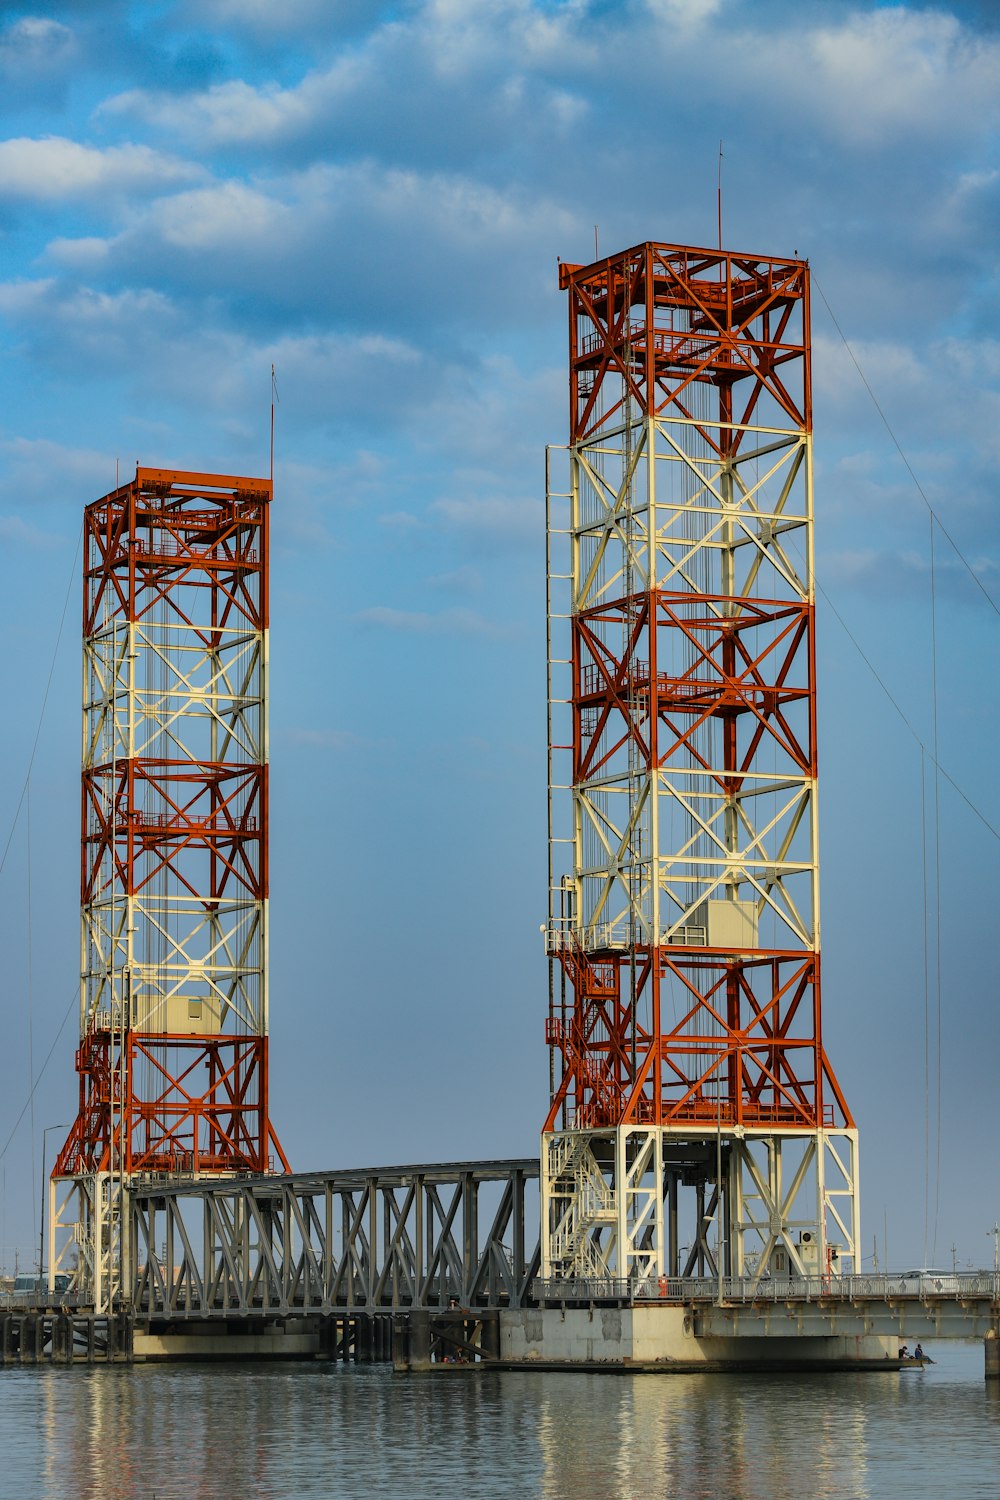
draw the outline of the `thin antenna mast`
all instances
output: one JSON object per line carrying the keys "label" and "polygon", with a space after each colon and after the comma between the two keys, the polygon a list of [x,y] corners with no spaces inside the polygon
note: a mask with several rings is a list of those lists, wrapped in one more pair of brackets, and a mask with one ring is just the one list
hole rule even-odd
{"label": "thin antenna mast", "polygon": [[718,247],[721,253],[723,241],[722,216],[722,174],[723,152],[723,142],[720,138],[718,161],[717,196],[718,236]]}
{"label": "thin antenna mast", "polygon": [[275,366],[272,361],[271,368],[271,394],[270,417],[270,480],[273,488],[274,464],[275,406],[279,399],[276,387]]}

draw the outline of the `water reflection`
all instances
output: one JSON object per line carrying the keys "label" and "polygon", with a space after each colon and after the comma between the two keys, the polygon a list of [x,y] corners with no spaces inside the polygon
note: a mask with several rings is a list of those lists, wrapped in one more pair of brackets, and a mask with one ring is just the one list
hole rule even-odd
{"label": "water reflection", "polygon": [[[539,1414],[539,1437],[543,1460],[542,1497],[551,1500],[570,1494],[707,1497],[738,1496],[743,1500],[774,1500],[775,1494],[796,1494],[802,1489],[804,1466],[809,1470],[808,1494],[818,1497],[848,1495],[863,1500],[871,1493],[867,1476],[869,1405],[852,1376],[833,1384],[830,1377],[663,1376],[646,1375],[618,1378],[596,1376],[551,1377],[571,1384],[546,1388]],[[571,1402],[575,1420],[568,1425],[565,1412]]]}
{"label": "water reflection", "polygon": [[301,1496],[474,1500],[729,1500],[767,1500],[806,1493],[817,1500],[881,1500],[885,1496],[995,1496],[1000,1488],[1000,1384],[983,1382],[981,1347],[934,1354],[940,1361],[928,1371],[850,1376],[668,1376],[443,1371],[400,1377],[381,1367],[352,1369],[329,1365],[15,1369],[0,1371],[0,1444],[4,1469],[0,1492],[31,1500],[285,1500]]}

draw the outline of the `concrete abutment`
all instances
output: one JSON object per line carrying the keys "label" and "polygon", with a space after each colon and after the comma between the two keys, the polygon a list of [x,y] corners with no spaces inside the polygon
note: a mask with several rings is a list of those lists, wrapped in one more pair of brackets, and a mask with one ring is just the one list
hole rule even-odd
{"label": "concrete abutment", "polygon": [[824,1369],[828,1370],[891,1369],[897,1367],[898,1339],[883,1336],[747,1337],[697,1337],[692,1312],[681,1306],[624,1306],[583,1308],[540,1308],[505,1311],[500,1316],[500,1363],[506,1367],[557,1367],[561,1368],[675,1371]]}

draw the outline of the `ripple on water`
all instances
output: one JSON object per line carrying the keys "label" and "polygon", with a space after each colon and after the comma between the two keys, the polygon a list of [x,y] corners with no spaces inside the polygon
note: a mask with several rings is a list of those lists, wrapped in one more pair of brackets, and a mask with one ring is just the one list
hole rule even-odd
{"label": "ripple on water", "polygon": [[8,1369],[1,1372],[0,1449],[4,1469],[0,1494],[27,1500],[286,1500],[300,1496],[475,1500],[730,1500],[883,1500],[887,1497],[995,1497],[1000,1495],[1000,1383],[984,1383],[982,1346],[932,1345],[937,1363],[928,1369],[860,1375],[722,1375],[684,1376],[517,1373],[394,1375],[386,1368],[321,1365],[148,1366],[131,1368]]}

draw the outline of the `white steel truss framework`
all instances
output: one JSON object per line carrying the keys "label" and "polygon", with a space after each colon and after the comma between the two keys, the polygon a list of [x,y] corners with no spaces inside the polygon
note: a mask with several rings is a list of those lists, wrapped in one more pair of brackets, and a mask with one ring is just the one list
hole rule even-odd
{"label": "white steel truss framework", "polygon": [[676,1275],[686,1259],[726,1274],[855,1266],[859,1243],[856,1129],[823,1048],[820,997],[811,422],[808,273],[805,263],[648,244],[590,266],[560,268],[570,300],[570,444],[547,461],[549,756],[549,903],[551,1106],[542,1139],[543,1275],[559,1277]]}
{"label": "white steel truss framework", "polygon": [[52,1173],[49,1273],[68,1268],[100,1311],[115,1306],[129,1249],[128,1187],[136,1177],[267,1171],[279,1148],[267,1116],[267,815],[268,515],[272,489],[265,480],[137,468],[135,480],[85,509],[80,1033],[78,1118]]}

